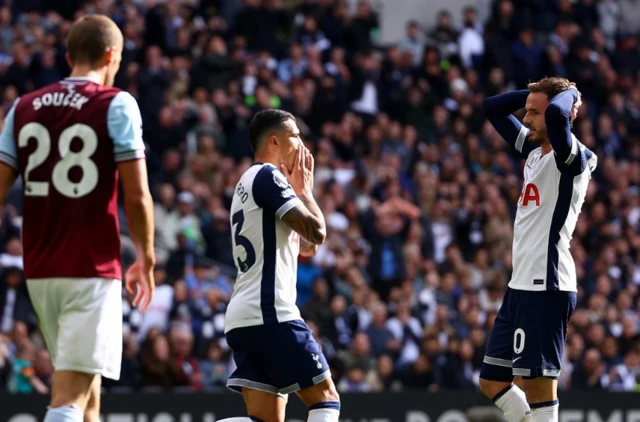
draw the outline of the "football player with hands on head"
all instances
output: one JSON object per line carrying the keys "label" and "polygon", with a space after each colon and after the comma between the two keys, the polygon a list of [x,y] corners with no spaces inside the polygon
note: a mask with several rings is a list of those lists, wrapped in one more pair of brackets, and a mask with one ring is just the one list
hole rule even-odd
{"label": "football player with hands on head", "polygon": [[[490,337],[480,376],[480,390],[504,412],[508,422],[558,422],[557,380],[560,373],[568,324],[577,302],[577,281],[575,264],[569,249],[571,238],[584,202],[589,182],[597,164],[597,157],[570,132],[582,104],[581,95],[574,84],[563,78],[551,77],[529,84],[528,89],[485,98],[484,109],[489,120],[501,136],[511,145],[514,154],[525,161],[523,187],[518,203],[514,226],[512,277]],[[523,108],[526,112],[522,124],[511,114]],[[522,389],[512,382],[516,376],[522,377]]]}

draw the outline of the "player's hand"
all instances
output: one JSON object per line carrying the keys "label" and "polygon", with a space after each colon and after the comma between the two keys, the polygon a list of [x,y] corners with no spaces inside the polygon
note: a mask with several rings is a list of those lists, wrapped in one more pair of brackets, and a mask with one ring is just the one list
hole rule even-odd
{"label": "player's hand", "polygon": [[138,307],[141,312],[145,312],[153,297],[155,288],[154,271],[154,266],[146,266],[141,263],[137,262],[130,267],[125,276],[125,285],[127,292],[135,296],[132,303],[133,306]]}
{"label": "player's hand", "polygon": [[308,150],[305,146],[300,146],[296,153],[292,170],[290,172],[283,163],[281,166],[281,171],[286,177],[297,195],[299,196],[304,193],[311,193],[313,190],[314,181],[313,176],[314,163],[313,158]]}
{"label": "player's hand", "polygon": [[582,105],[581,93],[577,89],[577,85],[573,82],[571,82],[570,85],[572,88],[576,88],[576,90],[578,93],[578,98],[577,100],[572,107],[571,112],[570,120],[573,121],[577,117],[579,110]]}

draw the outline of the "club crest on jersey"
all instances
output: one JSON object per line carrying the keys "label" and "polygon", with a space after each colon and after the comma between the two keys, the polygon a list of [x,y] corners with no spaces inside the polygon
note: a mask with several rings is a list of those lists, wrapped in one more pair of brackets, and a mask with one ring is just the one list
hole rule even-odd
{"label": "club crest on jersey", "polygon": [[282,189],[281,194],[284,198],[291,197],[289,196],[294,196],[293,190],[286,178],[282,173],[278,171],[274,171],[273,174],[274,183],[280,188]]}
{"label": "club crest on jersey", "polygon": [[311,354],[312,358],[316,363],[316,365],[318,369],[322,369],[323,365],[319,360],[319,355],[315,354]]}
{"label": "club crest on jersey", "polygon": [[528,206],[530,202],[534,202],[535,206],[540,206],[540,196],[538,188],[534,183],[527,183],[524,187],[520,195],[519,203],[523,206]]}

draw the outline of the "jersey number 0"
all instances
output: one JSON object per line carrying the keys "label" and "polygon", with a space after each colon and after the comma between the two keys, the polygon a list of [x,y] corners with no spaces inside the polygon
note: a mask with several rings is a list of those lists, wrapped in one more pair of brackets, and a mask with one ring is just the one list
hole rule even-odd
{"label": "jersey number 0", "polygon": [[[98,136],[90,126],[83,124],[74,124],[63,131],[60,135],[58,145],[59,154],[61,158],[54,166],[51,181],[55,189],[61,194],[70,198],[80,198],[90,193],[96,188],[98,181],[98,167],[90,158],[96,151],[98,144]],[[36,122],[31,122],[22,127],[18,136],[18,144],[20,148],[27,147],[30,139],[35,139],[37,144],[34,152],[29,155],[27,165],[24,173],[25,195],[44,197],[49,195],[49,182],[35,181],[30,180],[30,173],[45,162],[51,153],[51,136],[46,127]],[[76,166],[82,168],[82,177],[76,182],[70,180],[69,175],[70,169]],[[70,150],[71,143],[74,138],[82,140],[82,148],[76,152]]]}

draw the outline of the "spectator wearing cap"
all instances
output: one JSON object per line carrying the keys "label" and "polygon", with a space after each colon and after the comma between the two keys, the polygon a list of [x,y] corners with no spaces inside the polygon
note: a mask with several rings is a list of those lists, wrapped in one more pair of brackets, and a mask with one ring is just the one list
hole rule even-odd
{"label": "spectator wearing cap", "polygon": [[177,196],[177,208],[166,217],[164,229],[169,233],[174,233],[173,240],[169,235],[166,239],[170,250],[175,250],[177,246],[177,239],[176,234],[183,234],[193,249],[199,253],[204,251],[203,237],[200,228],[201,223],[199,219],[194,213],[196,197],[190,192],[184,191]]}
{"label": "spectator wearing cap", "polygon": [[412,20],[406,24],[406,32],[404,37],[398,44],[398,49],[402,52],[409,52],[412,56],[412,61],[414,66],[418,66],[422,63],[425,44],[419,22]]}

